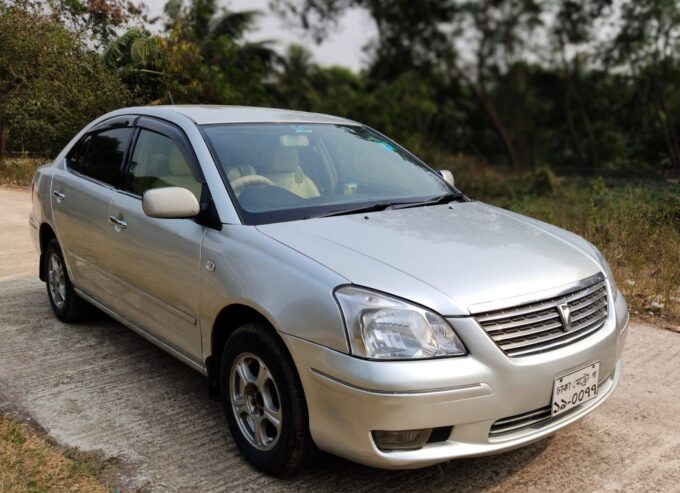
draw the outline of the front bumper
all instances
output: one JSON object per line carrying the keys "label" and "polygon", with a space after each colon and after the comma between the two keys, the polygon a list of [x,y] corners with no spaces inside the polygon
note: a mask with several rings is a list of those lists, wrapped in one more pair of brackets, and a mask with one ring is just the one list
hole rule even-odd
{"label": "front bumper", "polygon": [[[413,468],[426,466],[451,459],[493,454],[523,446],[541,439],[586,415],[605,401],[617,386],[621,373],[621,355],[627,333],[628,315],[625,299],[619,294],[604,326],[596,333],[571,345],[546,353],[511,359],[503,353],[472,318],[458,318],[449,320],[470,351],[466,357],[418,361],[366,361],[294,337],[282,334],[296,363],[307,401],[311,434],[318,448],[366,465],[384,468]],[[598,397],[562,415],[498,437],[488,435],[492,425],[497,420],[542,408],[550,404],[554,377],[600,360],[600,391]],[[444,427],[454,427],[447,440],[428,444],[419,450],[381,452],[372,439],[372,430],[405,430]]]}

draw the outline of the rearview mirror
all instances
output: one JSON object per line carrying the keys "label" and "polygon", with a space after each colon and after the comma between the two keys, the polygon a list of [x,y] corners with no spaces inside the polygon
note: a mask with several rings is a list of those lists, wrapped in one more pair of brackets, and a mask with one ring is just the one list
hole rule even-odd
{"label": "rearview mirror", "polygon": [[454,180],[453,173],[452,175],[451,171],[442,169],[442,170],[438,171],[443,178],[449,185],[453,186],[455,185]]}
{"label": "rearview mirror", "polygon": [[176,187],[168,187],[147,190],[144,194],[142,200],[142,206],[145,214],[150,217],[159,218],[189,218],[197,216],[200,210],[198,201],[192,192],[184,188]]}

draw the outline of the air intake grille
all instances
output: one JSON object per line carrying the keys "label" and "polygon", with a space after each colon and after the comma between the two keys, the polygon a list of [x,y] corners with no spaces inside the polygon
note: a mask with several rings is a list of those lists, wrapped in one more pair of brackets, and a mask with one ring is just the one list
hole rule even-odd
{"label": "air intake grille", "polygon": [[548,406],[528,412],[498,420],[492,425],[489,433],[489,437],[493,437],[521,430],[537,424],[551,419],[551,407],[549,404]]}
{"label": "air intake grille", "polygon": [[477,321],[504,352],[511,357],[517,357],[554,350],[582,339],[594,333],[604,325],[608,312],[607,293],[604,277],[600,273],[584,281],[573,291],[557,297],[538,302],[475,315]]}

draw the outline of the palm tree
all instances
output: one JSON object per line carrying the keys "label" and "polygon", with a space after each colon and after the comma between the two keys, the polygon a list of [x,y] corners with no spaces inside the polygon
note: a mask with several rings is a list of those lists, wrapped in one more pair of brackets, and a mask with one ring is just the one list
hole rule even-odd
{"label": "palm tree", "polygon": [[140,72],[161,75],[165,59],[165,53],[163,49],[161,40],[144,29],[139,27],[129,29],[129,30],[109,44],[101,56],[106,66],[114,70],[126,72]]}
{"label": "palm tree", "polygon": [[159,98],[187,102],[199,101],[218,103],[257,103],[266,102],[269,90],[265,85],[279,58],[271,46],[271,41],[248,42],[245,38],[246,34],[255,27],[259,11],[233,12],[216,8],[216,0],[192,0],[185,6],[181,0],[169,0],[165,6],[165,22],[163,34],[153,35],[143,28],[132,28],[109,45],[103,55],[104,62],[112,69],[120,71],[125,80],[146,100]]}

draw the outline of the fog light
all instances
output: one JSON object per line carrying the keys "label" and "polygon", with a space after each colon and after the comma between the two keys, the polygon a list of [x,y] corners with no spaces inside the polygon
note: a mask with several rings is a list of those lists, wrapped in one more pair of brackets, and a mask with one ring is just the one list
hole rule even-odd
{"label": "fog light", "polygon": [[416,450],[422,448],[430,436],[432,429],[422,429],[420,430],[388,431],[372,431],[373,438],[378,448],[383,451],[400,450]]}

